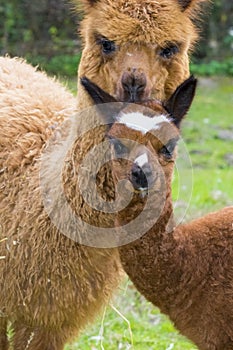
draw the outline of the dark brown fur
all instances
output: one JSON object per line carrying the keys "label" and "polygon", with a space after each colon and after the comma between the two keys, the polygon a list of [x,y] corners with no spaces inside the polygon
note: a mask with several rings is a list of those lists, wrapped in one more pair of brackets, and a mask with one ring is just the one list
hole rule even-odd
{"label": "dark brown fur", "polygon": [[141,239],[127,246],[120,248],[121,261],[125,270],[136,287],[147,299],[160,308],[163,313],[167,314],[181,333],[190,339],[202,350],[218,350],[233,349],[233,332],[232,321],[233,295],[232,291],[233,279],[232,259],[233,251],[233,207],[226,208],[218,212],[210,214],[184,225],[177,226],[172,232],[167,232],[168,219],[172,214],[172,208],[169,204],[170,196],[167,197],[168,204],[158,223]]}

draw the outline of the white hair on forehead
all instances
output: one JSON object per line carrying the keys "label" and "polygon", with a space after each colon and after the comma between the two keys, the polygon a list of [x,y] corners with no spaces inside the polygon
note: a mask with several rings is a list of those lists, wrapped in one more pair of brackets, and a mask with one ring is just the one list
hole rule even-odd
{"label": "white hair on forehead", "polygon": [[152,117],[147,116],[140,112],[131,112],[129,113],[123,113],[118,117],[117,122],[125,125],[130,128],[141,132],[144,134],[151,130],[157,130],[160,128],[160,124],[165,122],[169,124],[171,120],[167,116],[162,114],[158,116]]}
{"label": "white hair on forehead", "polygon": [[142,166],[148,163],[148,157],[146,153],[144,153],[135,159],[135,163],[137,163],[140,167],[144,167]]}

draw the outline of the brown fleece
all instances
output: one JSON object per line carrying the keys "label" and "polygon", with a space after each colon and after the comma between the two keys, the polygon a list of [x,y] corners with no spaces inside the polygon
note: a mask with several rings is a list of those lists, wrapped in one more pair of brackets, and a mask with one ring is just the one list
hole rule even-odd
{"label": "brown fleece", "polygon": [[233,207],[227,207],[218,212],[212,213],[184,225],[180,225],[171,232],[166,231],[168,220],[172,213],[171,199],[169,195],[164,212],[155,226],[150,230],[139,240],[120,249],[121,260],[125,270],[136,287],[145,297],[169,316],[179,331],[193,341],[200,350],[228,350],[233,349],[233,329],[232,325],[233,319],[232,313],[233,303],[232,283],[233,275],[232,262],[233,248]]}
{"label": "brown fleece", "polygon": [[[31,349],[45,350],[62,349],[69,338],[77,334],[100,310],[101,306],[106,303],[119,282],[119,260],[117,251],[91,248],[81,246],[60,233],[50,220],[42,202],[39,177],[40,165],[39,158],[46,142],[60,123],[66,118],[71,117],[75,112],[76,99],[57,82],[20,60],[0,57],[0,181],[0,240],[6,237],[8,239],[0,244],[0,256],[5,258],[0,261],[0,350],[7,350],[6,330],[7,322],[11,322],[14,331],[13,344],[14,350]],[[48,183],[53,184],[52,173]],[[69,184],[73,187],[71,178]]]}

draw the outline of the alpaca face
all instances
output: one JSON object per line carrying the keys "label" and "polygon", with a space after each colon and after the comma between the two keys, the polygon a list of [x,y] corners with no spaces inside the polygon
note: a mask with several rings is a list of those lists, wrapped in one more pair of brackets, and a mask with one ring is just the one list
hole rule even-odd
{"label": "alpaca face", "polygon": [[[108,94],[87,78],[81,80],[82,84],[95,103],[103,105],[98,106],[100,115],[108,126],[105,138],[109,141],[112,154],[112,170],[114,178],[117,183],[122,180],[128,180],[135,191],[145,193],[152,187],[156,189],[156,183],[162,176],[169,187],[174,165],[176,144],[179,138],[179,127],[182,120],[189,108],[195,93],[196,84],[196,80],[192,76],[178,87],[172,96],[163,104],[157,100],[148,100],[142,105],[135,104],[117,103],[114,97]],[[109,102],[104,106],[105,102]]]}
{"label": "alpaca face", "polygon": [[188,53],[197,37],[195,28],[191,19],[194,12],[201,0],[161,0],[157,1],[151,0],[142,1],[136,0],[126,1],[100,0],[93,1],[83,0],[85,7],[85,17],[82,24],[81,31],[84,41],[83,57],[79,69],[79,76],[85,75],[118,100],[130,102],[144,101],[150,98],[156,98],[162,100],[167,99],[177,87],[189,75],[188,60]]}
{"label": "alpaca face", "polygon": [[106,134],[107,139],[109,139],[112,156],[112,171],[116,183],[122,180],[129,180],[134,191],[144,194],[150,189],[156,189],[160,182],[160,177],[164,177],[169,180],[173,171],[175,156],[175,150],[177,142],[179,138],[179,132],[177,128],[172,125],[167,112],[161,110],[161,104],[154,105],[153,115],[151,115],[151,110],[137,106],[133,112],[131,106],[123,109],[118,115],[117,120]]}

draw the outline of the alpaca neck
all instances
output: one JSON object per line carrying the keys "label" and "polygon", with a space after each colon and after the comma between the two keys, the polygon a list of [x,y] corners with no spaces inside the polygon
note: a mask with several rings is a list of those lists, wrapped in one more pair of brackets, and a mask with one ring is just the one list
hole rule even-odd
{"label": "alpaca neck", "polygon": [[[122,247],[127,248],[136,245],[140,245],[142,241],[144,242],[149,241],[153,238],[153,242],[161,242],[169,236],[168,233],[173,231],[175,225],[173,217],[173,208],[171,194],[170,189],[163,198],[162,194],[158,199],[158,196],[151,196],[148,200],[149,204],[146,205],[147,198],[140,197],[139,195],[134,196],[129,206],[122,211],[117,214],[117,218],[115,222],[117,227],[121,227],[136,219],[141,213],[145,214],[141,217],[143,217],[144,222],[141,224],[146,226],[146,230],[142,230],[144,234],[139,234],[138,239],[133,239],[129,245]],[[134,229],[137,229],[136,225]]]}
{"label": "alpaca neck", "polygon": [[157,222],[140,238],[125,246],[119,247],[120,256],[123,267],[137,288],[147,299],[151,301],[159,307],[165,312],[167,312],[167,307],[166,300],[169,300],[169,292],[173,293],[170,282],[176,278],[176,264],[174,264],[174,255],[176,244],[173,235],[173,229],[174,225],[173,216],[173,209],[170,191],[167,196],[164,208]]}

